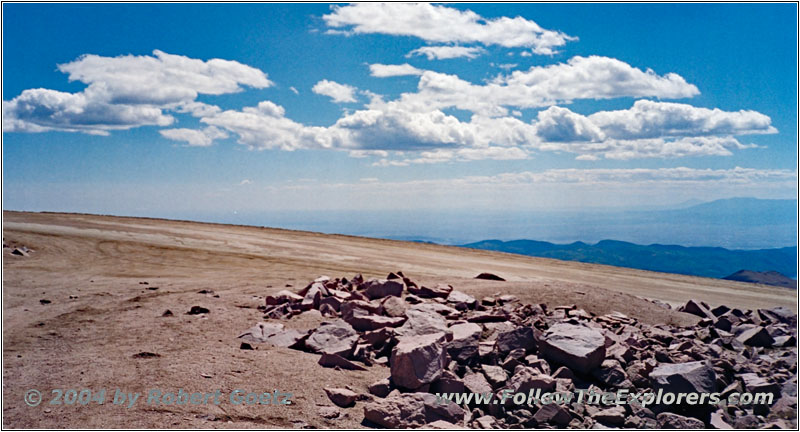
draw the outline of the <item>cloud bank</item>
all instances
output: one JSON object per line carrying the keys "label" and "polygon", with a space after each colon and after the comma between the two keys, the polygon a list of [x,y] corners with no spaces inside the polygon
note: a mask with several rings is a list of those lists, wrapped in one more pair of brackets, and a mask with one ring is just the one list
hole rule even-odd
{"label": "cloud bank", "polygon": [[[221,95],[274,86],[264,71],[232,60],[217,59],[201,60],[154,50],[152,55],[107,57],[88,54],[57,67],[69,80],[86,84],[84,91],[71,93],[48,89],[29,89],[3,104],[3,128],[5,132],[34,132],[59,131],[106,135],[113,131],[145,126],[172,127],[158,131],[163,138],[194,147],[206,147],[229,137],[252,150],[340,150],[376,166],[397,166],[483,160],[517,160],[531,158],[542,152],[566,153],[581,161],[724,156],[756,146],[740,141],[742,136],[777,133],[769,116],[750,110],[726,111],[671,101],[695,97],[701,91],[675,72],[655,72],[614,58],[599,56],[574,56],[564,61],[514,70],[515,64],[497,66],[509,70],[481,82],[409,64],[368,64],[370,76],[378,78],[407,77],[417,80],[416,88],[391,97],[318,76],[311,90],[339,104],[362,104],[348,106],[332,124],[310,126],[287,117],[284,108],[268,98],[252,106],[225,109],[197,100],[200,95]],[[471,11],[430,4],[358,4],[334,7],[322,19],[332,33],[378,34],[419,38],[427,44],[405,55],[432,60],[474,58],[490,49],[514,49],[508,53],[551,54],[575,38],[520,17],[485,18]],[[631,99],[629,108],[582,114],[568,108],[574,101],[596,101]],[[184,115],[198,118],[203,128],[174,127]],[[285,83],[295,95],[300,91]]]}

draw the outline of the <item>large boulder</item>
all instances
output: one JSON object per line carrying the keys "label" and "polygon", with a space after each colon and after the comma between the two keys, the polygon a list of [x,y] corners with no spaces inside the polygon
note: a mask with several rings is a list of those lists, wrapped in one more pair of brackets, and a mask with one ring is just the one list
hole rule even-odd
{"label": "large boulder", "polygon": [[479,342],[482,331],[481,325],[473,323],[459,323],[448,328],[453,334],[453,339],[447,345],[447,352],[456,362],[463,363],[478,355]]}
{"label": "large boulder", "polygon": [[407,319],[401,327],[397,328],[395,334],[399,337],[410,337],[431,334],[440,334],[442,333],[449,334],[453,332],[447,327],[447,321],[440,315],[434,312],[424,310],[420,310],[415,308],[406,309],[406,315]]}
{"label": "large boulder", "polygon": [[428,393],[407,393],[394,395],[368,403],[364,404],[364,415],[365,419],[383,427],[397,429],[418,428],[439,421],[443,421],[453,424],[462,423],[465,417],[465,411],[454,402],[438,400],[435,395]]}
{"label": "large boulder", "polygon": [[692,362],[671,364],[663,364],[657,367],[650,372],[649,377],[655,387],[662,389],[666,392],[679,393],[687,393],[691,392],[700,393],[711,393],[716,391],[716,374],[713,368],[705,361],[696,361]]}
{"label": "large boulder", "polygon": [[773,338],[764,327],[754,327],[740,333],[736,338],[740,342],[746,345],[761,347],[769,347],[773,345],[775,341]]}
{"label": "large boulder", "polygon": [[305,341],[305,346],[313,352],[322,353],[337,354],[346,357],[351,354],[354,346],[359,337],[358,333],[344,320],[339,319],[331,322],[324,322],[315,330],[311,334]]}
{"label": "large boulder", "polygon": [[401,281],[394,279],[392,280],[372,280],[367,283],[367,287],[364,294],[370,299],[376,299],[391,296],[401,297],[404,286]]}
{"label": "large boulder", "polygon": [[559,323],[550,327],[542,336],[538,343],[541,354],[548,360],[565,365],[575,372],[587,374],[602,364],[606,354],[605,336],[600,331],[585,326],[565,323]]}
{"label": "large boulder", "polygon": [[393,383],[400,387],[412,390],[419,388],[434,381],[441,376],[446,364],[446,355],[444,344],[446,339],[444,333],[436,333],[404,338],[400,338],[398,344],[393,348],[390,361],[391,375]]}
{"label": "large boulder", "polygon": [[533,332],[533,328],[528,326],[521,326],[511,330],[498,334],[496,341],[497,348],[499,353],[505,354],[516,349],[523,349],[526,351],[532,351],[535,347],[535,342]]}

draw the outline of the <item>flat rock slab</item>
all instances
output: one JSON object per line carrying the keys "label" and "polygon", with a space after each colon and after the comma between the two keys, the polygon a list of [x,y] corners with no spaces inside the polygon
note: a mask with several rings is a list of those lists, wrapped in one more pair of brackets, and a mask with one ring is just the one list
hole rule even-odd
{"label": "flat rock slab", "polygon": [[605,337],[600,331],[585,326],[565,323],[559,323],[550,327],[542,336],[539,342],[539,350],[545,358],[564,365],[576,372],[587,374],[602,364],[606,354]]}
{"label": "flat rock slab", "polygon": [[409,286],[408,289],[410,293],[416,296],[424,298],[445,298],[452,292],[453,288],[452,286],[444,284],[438,284],[433,288],[429,288],[424,286],[418,287],[413,287]]}
{"label": "flat rock slab", "polygon": [[324,322],[315,330],[310,335],[304,342],[306,347],[312,351],[319,353],[338,354],[347,357],[352,351],[355,344],[359,337],[358,333],[354,330],[352,326],[343,320],[339,319],[331,322]]}
{"label": "flat rock slab", "polygon": [[377,330],[386,327],[396,327],[402,324],[406,321],[406,317],[390,317],[372,314],[362,309],[354,309],[350,315],[344,316],[344,320],[352,326],[356,330],[361,332]]}
{"label": "flat rock slab", "polygon": [[239,338],[246,342],[255,343],[267,343],[279,347],[293,347],[303,340],[307,336],[307,332],[303,332],[293,329],[285,329],[283,324],[274,323],[261,322],[242,333]]}
{"label": "flat rock slab", "polygon": [[274,323],[260,322],[242,333],[238,337],[244,341],[258,343],[262,343],[266,342],[268,337],[284,330],[284,325],[279,323]]}
{"label": "flat rock slab", "polygon": [[331,368],[338,367],[341,369],[363,371],[367,370],[367,369],[336,354],[331,354],[323,353],[318,363],[319,364],[324,367],[329,367]]}
{"label": "flat rock slab", "polygon": [[286,347],[293,348],[299,345],[308,333],[293,329],[287,329],[270,336],[267,338],[266,342],[274,346],[281,347]]}
{"label": "flat rock slab", "polygon": [[407,319],[403,325],[395,330],[395,334],[399,337],[411,337],[432,334],[447,333],[451,333],[447,325],[447,321],[440,315],[434,312],[411,308],[406,311]]}

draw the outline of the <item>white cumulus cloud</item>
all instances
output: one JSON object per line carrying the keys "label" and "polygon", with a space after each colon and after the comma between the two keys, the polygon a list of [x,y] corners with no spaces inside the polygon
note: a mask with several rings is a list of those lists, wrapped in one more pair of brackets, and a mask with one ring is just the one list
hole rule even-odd
{"label": "white cumulus cloud", "polygon": [[51,130],[104,134],[110,131],[150,125],[168,126],[175,120],[163,111],[169,110],[201,117],[218,112],[220,108],[194,100],[201,94],[217,95],[242,91],[243,87],[264,88],[272,85],[266,74],[255,68],[231,60],[213,59],[205,61],[155,50],[152,56],[136,56],[130,55],[111,57],[84,55],[71,62],[59,65],[58,69],[67,74],[70,81],[79,81],[88,85],[82,92],[70,93],[47,89],[28,89],[9,101],[3,101],[4,131],[41,132]]}
{"label": "white cumulus cloud", "polygon": [[535,22],[521,17],[510,18],[506,17],[491,18],[483,17],[469,10],[462,11],[454,8],[439,5],[403,3],[358,3],[344,6],[333,6],[331,13],[323,16],[323,21],[336,32],[351,34],[364,34],[375,33],[400,36],[411,36],[435,43],[479,43],[485,45],[497,45],[508,48],[517,47],[526,47],[538,54],[554,54],[558,47],[565,45],[567,41],[577,39],[561,32],[544,29]]}
{"label": "white cumulus cloud", "polygon": [[357,90],[356,87],[327,80],[321,80],[314,85],[312,89],[314,93],[330,97],[335,103],[351,103],[356,102],[355,94]]}
{"label": "white cumulus cloud", "polygon": [[183,141],[187,143],[187,146],[196,147],[206,147],[211,146],[216,139],[223,139],[228,137],[228,134],[224,131],[212,126],[200,130],[184,128],[180,128],[160,130],[159,133],[166,138],[175,141]]}
{"label": "white cumulus cloud", "polygon": [[476,47],[452,46],[424,46],[411,51],[406,56],[422,55],[426,56],[428,60],[438,60],[458,58],[462,57],[472,59],[477,57],[485,52],[484,48]]}
{"label": "white cumulus cloud", "polygon": [[413,66],[407,63],[399,65],[371,64],[369,66],[371,76],[380,78],[387,77],[417,75],[421,75],[424,71]]}

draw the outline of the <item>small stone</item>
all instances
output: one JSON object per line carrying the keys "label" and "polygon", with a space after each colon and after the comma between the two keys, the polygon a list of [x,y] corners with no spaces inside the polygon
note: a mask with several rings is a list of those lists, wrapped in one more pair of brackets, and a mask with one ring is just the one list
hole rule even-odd
{"label": "small stone", "polygon": [[338,406],[343,407],[349,407],[354,405],[358,395],[354,392],[350,390],[342,388],[324,388],[324,390],[328,396],[331,401]]}
{"label": "small stone", "polygon": [[333,419],[337,418],[341,415],[340,411],[333,407],[327,406],[318,408],[318,414],[322,417],[326,419]]}
{"label": "small stone", "polygon": [[210,312],[209,309],[199,306],[192,306],[190,310],[187,314],[192,315],[202,314],[206,314]]}
{"label": "small stone", "polygon": [[368,386],[369,393],[382,398],[387,397],[391,390],[390,378],[386,378],[375,382]]}

